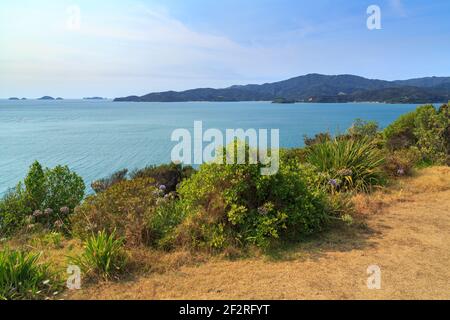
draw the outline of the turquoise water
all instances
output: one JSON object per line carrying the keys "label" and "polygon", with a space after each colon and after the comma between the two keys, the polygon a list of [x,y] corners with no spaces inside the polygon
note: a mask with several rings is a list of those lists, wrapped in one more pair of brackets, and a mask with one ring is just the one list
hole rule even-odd
{"label": "turquoise water", "polygon": [[53,101],[14,101],[0,100],[0,193],[4,192],[23,178],[29,166],[34,160],[38,160],[44,165],[50,167],[60,164],[66,164],[82,176],[88,184],[93,180],[106,176],[116,170],[124,168],[133,169],[147,165],[169,162],[171,150],[176,143],[170,140],[172,131],[177,128],[186,128],[192,130],[194,121],[201,120],[204,128],[233,129],[237,128],[280,129],[280,145],[284,147],[302,146],[304,134],[311,135],[323,131],[342,132],[351,125],[355,118],[378,121],[383,128],[400,115],[414,109],[417,105],[393,105],[362,103],[354,104],[273,104],[266,102],[209,103],[115,103],[111,101],[91,101],[75,100]]}

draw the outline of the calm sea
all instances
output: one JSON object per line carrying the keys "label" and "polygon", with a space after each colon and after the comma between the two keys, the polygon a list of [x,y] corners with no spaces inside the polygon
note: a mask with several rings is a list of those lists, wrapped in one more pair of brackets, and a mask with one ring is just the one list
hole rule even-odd
{"label": "calm sea", "polygon": [[170,140],[172,131],[177,128],[186,128],[192,131],[194,120],[202,120],[204,129],[217,128],[223,130],[230,128],[280,129],[280,144],[284,147],[303,146],[303,135],[312,135],[321,131],[342,132],[351,125],[354,119],[376,120],[383,127],[390,123],[400,115],[414,109],[417,105],[393,105],[362,103],[352,104],[274,104],[263,102],[212,103],[115,103],[111,101],[66,100],[60,101],[16,101],[0,100],[0,194],[13,186],[24,177],[30,164],[35,160],[39,160],[44,166],[52,167],[58,164],[66,164],[84,178],[87,184],[122,168],[135,169],[147,165],[169,162],[171,149],[176,143]]}

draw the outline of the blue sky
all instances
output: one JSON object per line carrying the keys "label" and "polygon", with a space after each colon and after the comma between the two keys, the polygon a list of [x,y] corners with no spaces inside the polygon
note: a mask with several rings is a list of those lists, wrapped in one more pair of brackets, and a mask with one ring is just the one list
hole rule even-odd
{"label": "blue sky", "polygon": [[[96,95],[112,97],[166,90],[179,90],[198,87],[224,87],[235,84],[271,82],[309,73],[337,74],[350,73],[372,78],[399,79],[427,76],[450,76],[450,0],[314,0],[167,0],[163,1],[113,0],[106,1],[64,0],[20,1],[2,0],[0,4],[0,97],[20,96],[33,97],[49,95],[71,98]],[[374,4],[381,8],[382,30],[370,30],[366,27],[367,7]],[[79,10],[80,23],[73,24],[74,11]]]}

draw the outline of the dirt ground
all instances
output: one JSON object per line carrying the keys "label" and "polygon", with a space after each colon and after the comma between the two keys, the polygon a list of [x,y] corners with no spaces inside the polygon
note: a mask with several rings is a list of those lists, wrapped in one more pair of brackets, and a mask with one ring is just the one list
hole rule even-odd
{"label": "dirt ground", "polygon": [[[445,167],[422,170],[416,177],[404,180],[389,192],[384,191],[372,196],[362,196],[356,199],[357,207],[364,217],[364,222],[351,227],[341,225],[299,245],[263,256],[232,261],[225,259],[181,267],[170,272],[154,273],[129,281],[91,286],[68,294],[67,298],[78,299],[450,299],[450,169]],[[367,289],[367,269],[372,264],[381,268],[381,289]]]}

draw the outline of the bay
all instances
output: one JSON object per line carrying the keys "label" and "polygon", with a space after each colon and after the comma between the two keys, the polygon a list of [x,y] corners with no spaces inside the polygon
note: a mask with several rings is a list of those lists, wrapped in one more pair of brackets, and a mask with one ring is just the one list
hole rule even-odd
{"label": "bay", "polygon": [[171,141],[172,131],[178,128],[193,130],[194,121],[203,121],[204,130],[209,128],[226,129],[280,129],[280,146],[285,147],[303,146],[303,136],[325,131],[333,133],[344,132],[356,118],[377,121],[381,127],[385,127],[400,115],[415,109],[417,105],[399,104],[359,103],[337,104],[273,104],[269,102],[207,102],[153,103],[113,102],[109,100],[70,100],[52,101],[30,100],[16,101],[0,100],[0,195],[24,178],[31,163],[35,160],[40,161],[44,166],[53,167],[59,164],[67,165],[81,175],[88,186],[92,180],[104,177],[120,169],[127,168],[131,170],[149,165],[169,162],[171,150],[176,143]]}

